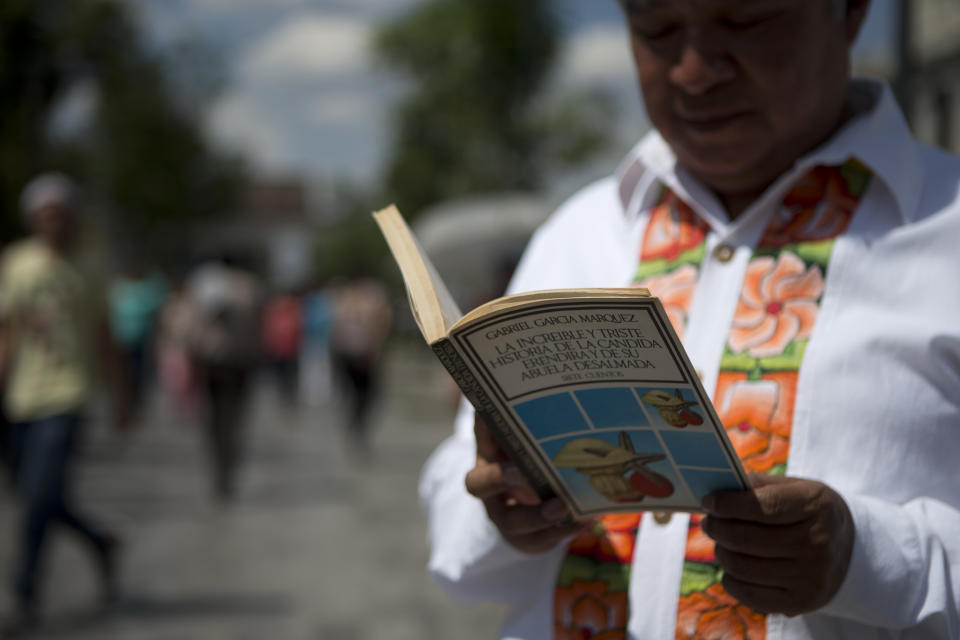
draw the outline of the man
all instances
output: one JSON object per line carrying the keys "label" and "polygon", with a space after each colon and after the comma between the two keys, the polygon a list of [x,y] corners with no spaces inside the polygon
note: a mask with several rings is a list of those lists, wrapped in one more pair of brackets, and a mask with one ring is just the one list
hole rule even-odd
{"label": "man", "polygon": [[241,460],[244,416],[251,375],[261,354],[260,343],[261,287],[256,275],[239,265],[234,255],[223,255],[217,259],[201,264],[187,281],[193,325],[190,329],[190,343],[191,357],[198,374],[202,391],[206,397],[206,422],[209,457],[211,462],[214,497],[221,502],[230,502],[235,494],[236,473]]}
{"label": "man", "polygon": [[960,638],[960,477],[951,458],[960,441],[960,333],[955,318],[960,309],[954,278],[960,267],[954,239],[960,236],[960,160],[915,142],[885,85],[849,79],[849,53],[870,4],[866,0],[623,0],[643,97],[655,130],[631,153],[615,177],[588,187],[566,204],[534,237],[513,281],[512,291],[634,284],[650,288],[667,306],[735,447],[753,479],[754,491],[716,494],[703,501],[705,517],[648,513],[575,524],[557,499],[540,504],[468,409],[460,412],[455,434],[435,452],[422,474],[421,495],[430,519],[432,574],[464,600],[495,599],[510,604],[503,638]]}
{"label": "man", "polygon": [[392,326],[392,310],[383,284],[374,278],[363,276],[357,276],[337,288],[334,301],[334,318],[331,337],[332,360],[342,387],[348,397],[348,415],[344,425],[348,444],[352,453],[362,458],[370,454],[369,422],[370,414],[379,393],[379,380],[381,357]]}
{"label": "man", "polygon": [[[40,576],[51,526],[60,523],[79,535],[92,551],[102,580],[104,598],[113,598],[118,539],[80,514],[70,500],[72,463],[79,444],[84,408],[92,396],[97,356],[114,353],[110,347],[105,290],[85,266],[77,248],[78,217],[74,184],[62,174],[43,174],[25,187],[20,204],[32,237],[7,247],[0,265],[0,362],[5,374],[5,409],[13,427],[15,479],[22,512],[14,579],[14,591],[18,610],[13,627],[31,626],[37,621]],[[116,393],[118,426],[125,422],[124,395]],[[113,380],[121,380],[115,370]]]}

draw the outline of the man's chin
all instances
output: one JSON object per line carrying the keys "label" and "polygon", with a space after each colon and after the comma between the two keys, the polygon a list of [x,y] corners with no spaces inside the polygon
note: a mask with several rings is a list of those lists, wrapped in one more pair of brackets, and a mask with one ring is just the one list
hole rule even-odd
{"label": "man's chin", "polygon": [[678,163],[695,177],[715,190],[724,190],[740,188],[745,182],[753,182],[752,178],[759,174],[766,173],[761,165],[762,155],[747,151],[747,145],[732,145],[677,149]]}

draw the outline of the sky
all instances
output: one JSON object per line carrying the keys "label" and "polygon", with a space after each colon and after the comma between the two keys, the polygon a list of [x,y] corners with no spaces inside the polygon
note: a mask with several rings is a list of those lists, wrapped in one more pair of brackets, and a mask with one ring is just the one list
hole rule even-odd
{"label": "sky", "polygon": [[[270,176],[302,175],[309,179],[344,178],[360,184],[377,178],[390,140],[389,114],[391,105],[403,96],[406,84],[377,67],[369,46],[377,25],[410,9],[424,0],[126,0],[137,7],[141,22],[154,41],[162,45],[188,37],[200,38],[216,53],[223,66],[227,82],[206,118],[205,126],[216,143],[245,154],[258,174]],[[629,55],[625,30],[615,0],[555,0],[557,13],[565,30],[564,50],[554,83],[560,89],[603,87],[616,95],[620,106],[617,140],[605,162],[612,164],[633,145],[646,127]],[[856,52],[861,56],[883,56],[891,51],[895,0],[876,0]]]}

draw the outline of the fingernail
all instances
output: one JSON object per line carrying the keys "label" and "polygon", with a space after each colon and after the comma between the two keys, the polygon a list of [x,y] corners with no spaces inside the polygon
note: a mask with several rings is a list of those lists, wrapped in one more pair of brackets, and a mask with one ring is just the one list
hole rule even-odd
{"label": "fingernail", "polygon": [[550,522],[559,522],[569,518],[569,512],[566,506],[560,498],[552,498],[543,504],[540,509],[541,515]]}
{"label": "fingernail", "polygon": [[708,512],[714,512],[716,505],[716,499],[712,495],[708,495],[702,499],[701,504],[702,509]]}
{"label": "fingernail", "polygon": [[502,472],[503,481],[507,486],[514,487],[523,487],[527,484],[523,475],[518,468],[512,465],[505,465]]}

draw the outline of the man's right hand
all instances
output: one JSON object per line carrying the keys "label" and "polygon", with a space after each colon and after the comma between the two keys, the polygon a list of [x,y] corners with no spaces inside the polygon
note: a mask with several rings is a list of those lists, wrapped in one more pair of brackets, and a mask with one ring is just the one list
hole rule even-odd
{"label": "man's right hand", "polygon": [[475,467],[467,473],[465,482],[468,492],[483,501],[490,520],[498,529],[506,541],[516,548],[527,553],[540,553],[550,550],[562,540],[580,531],[590,523],[574,522],[568,509],[561,499],[556,497],[542,502],[526,481],[518,468],[509,461],[507,456],[494,440],[487,426],[477,416],[474,427],[477,445],[477,459]]}

